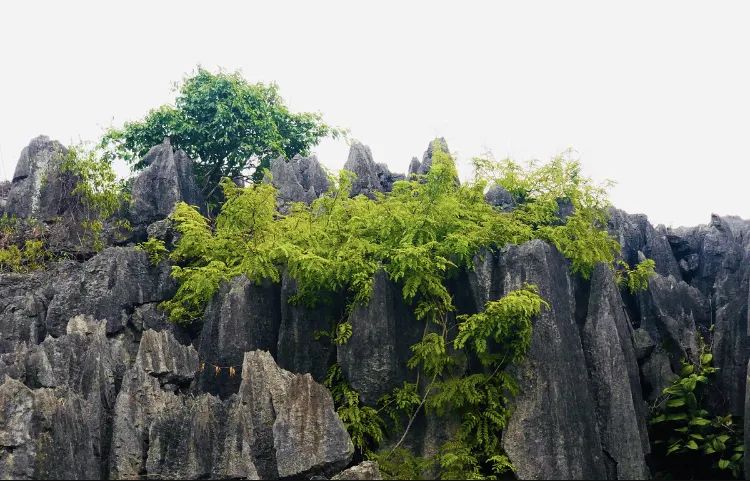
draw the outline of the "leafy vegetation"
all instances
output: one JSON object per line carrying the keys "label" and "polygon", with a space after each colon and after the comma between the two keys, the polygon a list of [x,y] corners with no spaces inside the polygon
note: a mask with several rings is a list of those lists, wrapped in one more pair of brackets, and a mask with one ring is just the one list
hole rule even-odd
{"label": "leafy vegetation", "polygon": [[657,449],[656,454],[665,460],[663,470],[679,478],[717,479],[728,474],[735,478],[740,478],[743,468],[744,448],[743,425],[730,415],[720,416],[712,416],[705,407],[705,393],[711,377],[718,369],[712,366],[712,356],[710,347],[699,336],[700,352],[697,361],[683,360],[681,372],[671,386],[667,387],[652,409],[651,428],[651,436]]}
{"label": "leafy vegetation", "polygon": [[326,135],[337,135],[341,132],[325,124],[317,113],[293,113],[286,106],[275,84],[249,83],[238,73],[213,73],[199,67],[195,73],[180,84],[174,106],[164,105],[149,112],[143,120],[126,123],[121,129],[110,129],[103,138],[102,144],[112,155],[127,160],[137,169],[144,168],[140,160],[150,148],[162,142],[165,137],[169,137],[173,146],[182,149],[197,162],[196,173],[203,193],[209,198],[222,177],[236,178],[243,175],[247,169],[254,168],[256,181],[273,157],[304,155]]}
{"label": "leafy vegetation", "polygon": [[[66,156],[60,166],[61,173],[71,175],[75,182],[72,193],[79,202],[71,212],[73,218],[83,227],[84,237],[80,240],[82,245],[90,246],[97,251],[101,250],[105,243],[103,238],[104,222],[111,218],[128,200],[128,195],[123,182],[119,181],[108,158],[96,149],[90,149],[83,145],[69,147]],[[117,227],[128,230],[129,226],[126,221],[117,220]]]}
{"label": "leafy vegetation", "polygon": [[163,240],[152,238],[147,240],[136,247],[144,251],[148,254],[150,262],[154,265],[158,264],[167,258],[169,252]]}
{"label": "leafy vegetation", "polygon": [[645,259],[638,263],[634,268],[630,268],[626,262],[618,260],[617,264],[619,268],[616,272],[616,277],[619,287],[625,287],[632,294],[647,289],[649,278],[655,273],[655,262],[651,259]]}
{"label": "leafy vegetation", "polygon": [[[169,256],[179,287],[174,298],[162,304],[174,322],[189,323],[197,319],[221,283],[241,274],[258,283],[267,278],[279,282],[282,265],[296,282],[298,292],[291,301],[314,305],[325,292],[344,296],[349,311],[369,301],[378,271],[401,286],[403,300],[413,308],[414,317],[425,326],[423,338],[411,347],[413,355],[408,364],[415,377],[380,400],[378,408],[362,405],[358,393],[351,388],[338,366],[333,366],[326,381],[341,416],[361,456],[379,459],[386,474],[417,476],[437,467],[443,477],[494,478],[513,468],[500,447],[500,434],[511,414],[510,397],[519,389],[506,367],[523,359],[531,339],[531,321],[547,304],[530,284],[487,304],[481,313],[457,316],[446,281],[462,269],[471,268],[476,253],[540,238],[555,244],[571,261],[572,268],[586,278],[598,262],[613,264],[620,247],[605,231],[607,202],[603,190],[581,175],[577,162],[559,158],[547,165],[526,170],[509,161],[476,160],[481,175],[473,182],[459,186],[453,159],[435,144],[431,171],[418,179],[396,182],[391,192],[372,199],[362,196],[349,198],[352,175],[346,171],[331,179],[331,189],[310,205],[294,204],[286,216],[276,210],[276,191],[269,183],[240,188],[226,178],[221,184],[226,201],[214,222],[203,216],[193,207],[180,203],[171,218],[181,236]],[[434,459],[419,459],[406,453],[401,446],[415,419],[425,411],[458,415],[463,422],[454,439],[444,445]],[[488,182],[496,182],[513,194],[518,207],[506,213],[483,202]],[[352,325],[344,318],[320,335],[339,345],[352,337]],[[163,246],[153,241],[143,247],[161,256]],[[378,453],[377,447],[387,436],[394,444]],[[470,364],[480,368],[465,375],[460,367]],[[560,206],[567,202],[573,209],[561,217]]]}
{"label": "leafy vegetation", "polygon": [[4,213],[0,218],[0,272],[29,272],[43,268],[51,257],[50,253],[44,248],[44,231],[41,225],[33,220],[22,220]]}

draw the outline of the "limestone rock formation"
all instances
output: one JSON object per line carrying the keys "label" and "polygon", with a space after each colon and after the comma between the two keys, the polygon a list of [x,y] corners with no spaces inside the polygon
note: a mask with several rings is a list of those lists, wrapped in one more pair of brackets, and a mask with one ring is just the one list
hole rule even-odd
{"label": "limestone rock formation", "polygon": [[501,257],[502,292],[520,288],[525,281],[536,284],[542,297],[551,305],[535,320],[530,350],[525,361],[518,367],[519,384],[525,387],[516,399],[514,412],[503,435],[503,447],[516,467],[520,479],[605,479],[607,471],[597,423],[592,421],[597,409],[585,375],[587,371],[582,345],[575,319],[574,286],[564,259],[555,249],[541,241],[537,240],[509,248]]}
{"label": "limestone rock formation", "polygon": [[334,480],[379,480],[383,479],[377,462],[372,461],[364,461],[364,462],[345,470],[331,478]]}
{"label": "limestone rock formation", "polygon": [[111,247],[80,265],[68,264],[70,271],[49,287],[52,292],[46,318],[47,331],[54,336],[61,335],[69,319],[78,314],[88,314],[107,321],[107,332],[112,335],[122,330],[126,325],[130,315],[135,307],[143,304],[163,301],[171,297],[176,286],[170,275],[169,267],[166,263],[158,266],[153,266],[144,251],[129,247]]}
{"label": "limestone rock formation", "polygon": [[427,150],[424,152],[421,163],[418,159],[413,158],[409,166],[408,177],[412,177],[414,175],[424,175],[429,171],[432,165],[435,147],[439,147],[443,152],[450,153],[447,143],[444,138],[440,137],[429,143]]}
{"label": "limestone rock formation", "polygon": [[315,156],[304,157],[297,155],[290,160],[280,157],[271,162],[271,182],[278,190],[278,200],[280,209],[286,209],[290,202],[303,202],[308,204],[327,191],[329,184],[326,172]]}
{"label": "limestone rock formation", "polygon": [[203,199],[193,174],[193,162],[183,150],[173,150],[169,139],[165,138],[163,143],[152,148],[141,161],[148,167],[134,178],[132,188],[132,200],[130,208],[131,223],[136,226],[149,224],[164,219],[172,212],[176,203],[182,201],[203,209]]}
{"label": "limestone rock formation", "polygon": [[75,197],[71,194],[75,184],[71,182],[70,175],[61,173],[60,166],[64,161],[67,151],[59,142],[51,140],[45,136],[38,136],[32,140],[28,146],[24,148],[19,159],[14,173],[5,211],[10,215],[23,218],[35,217],[41,220],[49,220],[63,214],[68,207],[75,202]]}
{"label": "limestone rock formation", "polygon": [[392,190],[394,181],[405,179],[403,175],[391,173],[385,164],[375,164],[369,147],[364,145],[357,141],[353,141],[351,145],[347,161],[344,165],[344,169],[354,173],[356,177],[353,183],[350,194],[351,196],[364,195],[371,198],[375,198],[375,192],[388,192]]}
{"label": "limestone rock formation", "polygon": [[374,405],[379,398],[401,384],[410,377],[405,364],[412,354],[409,348],[421,338],[422,331],[413,317],[413,313],[403,301],[400,287],[390,281],[385,271],[379,271],[375,276],[370,302],[365,306],[359,306],[354,309],[350,317],[353,333],[348,342],[338,347],[338,360],[344,374],[353,388],[358,391],[362,400],[367,404]]}
{"label": "limestone rock formation", "polygon": [[[275,356],[280,322],[280,313],[279,286],[267,281],[258,285],[241,276],[223,285],[207,307],[204,315],[203,326],[198,343],[201,359],[206,362],[222,366],[236,366],[240,375],[244,352],[259,349],[269,351]],[[240,376],[230,376],[226,370],[217,375],[209,371],[205,371],[199,376],[198,385],[201,390],[224,397],[237,392]]]}

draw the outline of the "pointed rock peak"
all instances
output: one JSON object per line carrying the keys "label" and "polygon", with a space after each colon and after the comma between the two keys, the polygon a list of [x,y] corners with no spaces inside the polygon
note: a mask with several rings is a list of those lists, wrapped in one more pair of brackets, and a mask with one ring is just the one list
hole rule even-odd
{"label": "pointed rock peak", "polygon": [[415,157],[412,160],[409,167],[409,175],[423,175],[430,171],[435,151],[438,150],[442,151],[450,155],[450,152],[447,143],[443,137],[438,137],[429,143],[427,149],[424,153],[421,162]]}
{"label": "pointed rock peak", "polygon": [[412,157],[412,159],[409,165],[408,172],[408,176],[417,175],[420,168],[421,164],[418,158],[416,157]]}
{"label": "pointed rock peak", "polygon": [[354,140],[351,144],[347,161],[345,164],[344,168],[348,170],[354,170],[351,168],[361,164],[374,166],[373,156],[369,147],[356,140]]}
{"label": "pointed rock peak", "polygon": [[176,203],[182,201],[191,205],[204,206],[204,201],[193,172],[193,162],[183,150],[174,151],[167,136],[162,143],[152,147],[142,159],[141,164],[147,167],[134,180],[132,190],[131,217],[131,223],[135,225],[146,225],[165,218],[170,215]]}
{"label": "pointed rock peak", "polygon": [[430,142],[427,149],[423,155],[423,163],[428,159],[431,161],[435,151],[438,149],[446,153],[450,154],[450,150],[446,141],[444,137],[439,137]]}
{"label": "pointed rock peak", "polygon": [[59,167],[63,161],[67,150],[60,142],[52,140],[47,136],[41,135],[30,141],[29,145],[22,150],[14,173],[11,187],[7,197],[7,213],[20,217],[37,217],[45,219],[55,217],[63,213],[68,203],[59,201],[71,198],[70,188],[60,172]]}

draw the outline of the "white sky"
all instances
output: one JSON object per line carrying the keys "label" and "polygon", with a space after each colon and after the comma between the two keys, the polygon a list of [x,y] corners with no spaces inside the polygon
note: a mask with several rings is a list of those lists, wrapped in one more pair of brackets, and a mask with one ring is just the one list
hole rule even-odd
{"label": "white sky", "polygon": [[[431,138],[444,135],[466,173],[468,159],[491,148],[497,158],[511,156],[517,160],[546,159],[572,146],[579,154],[588,176],[618,181],[610,196],[615,205],[633,213],[646,213],[653,222],[677,226],[708,222],[711,212],[750,217],[747,189],[750,160],[750,8],[739,2],[531,2],[368,2],[222,2],[152,1],[40,2],[28,1],[0,3],[0,178],[11,178],[19,153],[32,137],[43,133],[66,143],[97,138],[106,126],[142,117],[149,109],[174,99],[170,85],[200,64],[208,68],[240,69],[250,81],[276,81],[292,109],[321,111],[329,123],[350,128],[352,136],[371,146],[375,159],[402,173],[413,155],[421,156]],[[315,149],[321,161],[332,170],[343,166],[349,147],[329,139]]]}

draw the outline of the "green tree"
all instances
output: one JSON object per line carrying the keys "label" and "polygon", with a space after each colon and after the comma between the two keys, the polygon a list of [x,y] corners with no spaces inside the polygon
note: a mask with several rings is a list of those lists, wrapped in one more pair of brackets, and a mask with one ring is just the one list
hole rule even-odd
{"label": "green tree", "polygon": [[272,158],[280,156],[305,155],[327,135],[337,136],[341,131],[324,124],[319,113],[292,113],[280,97],[277,84],[249,83],[238,73],[214,73],[199,67],[196,73],[186,78],[177,88],[178,94],[174,105],[164,105],[152,110],[140,121],[127,122],[121,129],[112,128],[103,136],[102,145],[112,156],[126,159],[136,170],[145,167],[141,160],[151,147],[170,137],[172,145],[183,150],[196,161],[196,173],[202,192],[210,198],[222,177],[235,178],[241,176],[249,169],[255,169],[253,177],[257,182]]}

